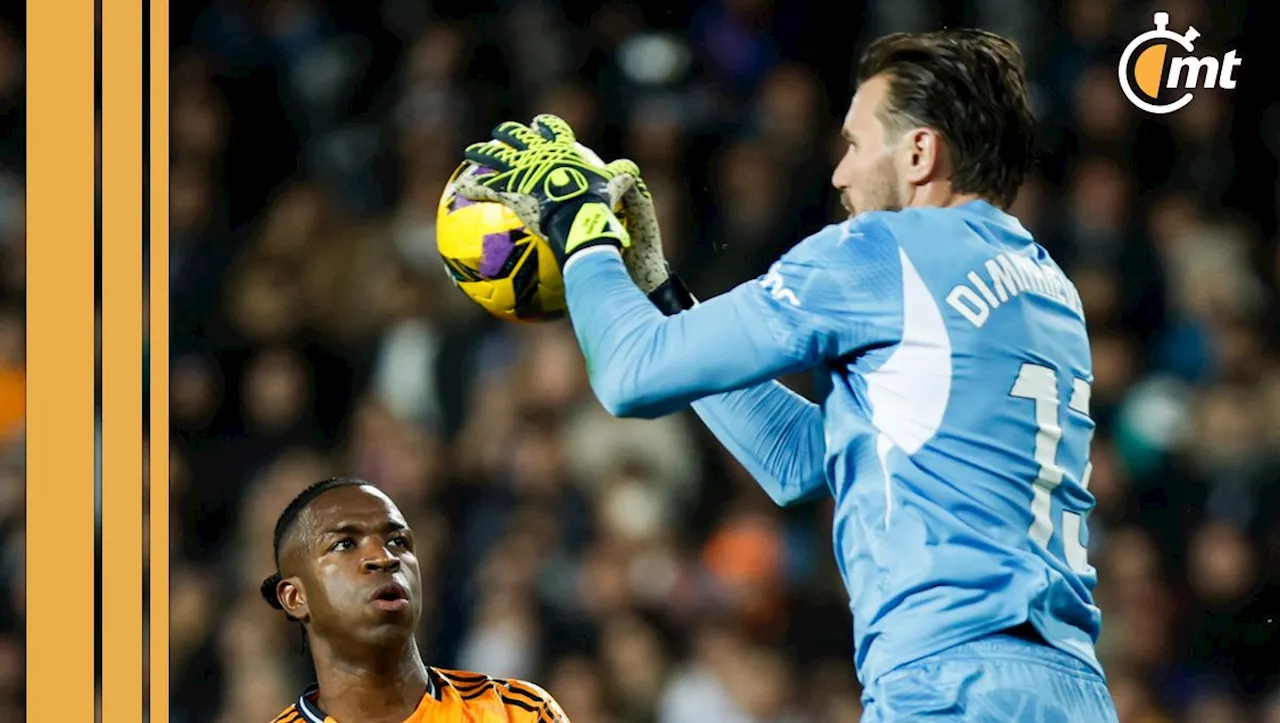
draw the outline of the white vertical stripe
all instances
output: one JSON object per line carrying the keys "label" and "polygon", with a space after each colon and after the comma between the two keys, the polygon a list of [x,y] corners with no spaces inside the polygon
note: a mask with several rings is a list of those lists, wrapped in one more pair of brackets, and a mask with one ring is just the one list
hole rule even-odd
{"label": "white vertical stripe", "polygon": [[1087,548],[1080,542],[1082,523],[1082,517],[1076,513],[1065,512],[1063,516],[1062,531],[1064,538],[1064,553],[1066,561],[1072,570],[1082,572],[1087,570]]}
{"label": "white vertical stripe", "polygon": [[1073,392],[1069,404],[1070,409],[1085,415],[1090,414],[1091,391],[1091,387],[1089,383],[1082,379],[1077,378],[1073,380]]}
{"label": "white vertical stripe", "polygon": [[893,353],[879,368],[865,376],[867,399],[872,410],[871,421],[881,436],[877,441],[877,452],[885,471],[886,526],[890,521],[892,500],[891,477],[887,463],[889,450],[895,446],[909,455],[914,454],[935,435],[941,424],[948,404],[951,387],[951,348],[948,332],[939,306],[915,267],[901,248],[899,252],[902,271],[902,337]]}
{"label": "white vertical stripe", "polygon": [[877,447],[876,451],[884,481],[884,502],[885,508],[884,523],[886,528],[891,524],[893,501],[891,478],[888,461],[888,455],[894,445],[885,435],[879,434],[876,440]]}

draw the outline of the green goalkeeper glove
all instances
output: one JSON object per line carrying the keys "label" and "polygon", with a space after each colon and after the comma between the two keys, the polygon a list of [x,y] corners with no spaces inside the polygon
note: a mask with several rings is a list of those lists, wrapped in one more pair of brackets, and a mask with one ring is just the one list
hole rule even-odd
{"label": "green goalkeeper glove", "polygon": [[499,202],[512,209],[529,229],[549,242],[562,266],[572,254],[590,247],[609,245],[621,249],[631,244],[630,236],[614,213],[622,197],[635,184],[635,176],[622,172],[635,166],[601,165],[593,161],[594,154],[576,142],[571,126],[555,115],[543,114],[536,116],[531,127],[515,122],[505,122],[494,128],[492,140],[468,146],[464,157],[479,168],[461,175],[455,182],[455,192],[471,200]]}
{"label": "green goalkeeper glove", "polygon": [[[561,263],[575,251],[603,244],[619,246],[631,277],[659,309],[670,316],[697,303],[681,280],[671,272],[663,254],[660,231],[651,194],[641,178],[637,163],[623,158],[605,165],[594,152],[578,143],[569,124],[554,115],[542,114],[535,118],[531,128],[512,122],[500,124],[494,131],[494,140],[468,147],[465,158],[485,170],[462,175],[454,184],[459,194],[472,200],[500,202],[512,209],[530,229],[550,242]],[[607,224],[610,218],[601,219],[607,227],[604,233],[573,233],[583,228],[578,216],[585,210],[593,217],[601,215],[601,204],[611,210],[620,208],[626,220],[626,231]],[[586,190],[570,194],[546,192],[547,182],[557,170],[574,177],[581,175]]]}

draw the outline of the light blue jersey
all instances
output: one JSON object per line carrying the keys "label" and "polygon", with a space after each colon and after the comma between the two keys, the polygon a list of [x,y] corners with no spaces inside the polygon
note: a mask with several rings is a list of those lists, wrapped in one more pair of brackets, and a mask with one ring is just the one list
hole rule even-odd
{"label": "light blue jersey", "polygon": [[[594,249],[575,256],[564,270],[570,313],[598,398],[616,415],[657,417],[690,405],[779,505],[829,494],[835,499],[834,548],[852,605],[858,675],[866,685],[907,664],[1028,621],[1052,645],[1101,675],[1094,647],[1101,620],[1091,594],[1097,578],[1086,560],[1086,517],[1095,503],[1087,489],[1089,472],[1091,354],[1077,291],[1016,219],[980,200],[951,209],[925,208],[869,213],[824,229],[794,246],[767,274],[673,317],[664,317],[632,283],[614,249]],[[821,401],[816,406],[771,379],[806,369],[818,373]]]}

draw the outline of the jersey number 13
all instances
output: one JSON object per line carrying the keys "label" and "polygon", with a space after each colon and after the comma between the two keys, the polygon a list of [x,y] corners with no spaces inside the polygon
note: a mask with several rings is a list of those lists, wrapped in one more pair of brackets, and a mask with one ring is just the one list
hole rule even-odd
{"label": "jersey number 13", "polygon": [[[1056,459],[1064,428],[1079,428],[1075,425],[1065,424],[1059,419],[1061,414],[1057,374],[1052,368],[1025,362],[1010,393],[1012,397],[1033,400],[1037,430],[1035,441],[1034,460],[1038,466],[1038,473],[1033,485],[1032,511],[1033,519],[1028,532],[1032,540],[1047,549],[1057,530],[1052,517],[1052,493],[1063,481],[1064,471]],[[1083,514],[1064,510],[1062,514],[1061,529],[1062,547],[1066,563],[1076,572],[1086,572],[1088,568],[1085,545],[1081,541],[1081,528],[1084,523]],[[1066,414],[1078,414],[1088,419],[1091,388],[1086,380],[1075,378]],[[1080,479],[1080,485],[1087,490],[1092,469],[1092,464],[1087,462]],[[1092,431],[1083,442],[1087,451]]]}

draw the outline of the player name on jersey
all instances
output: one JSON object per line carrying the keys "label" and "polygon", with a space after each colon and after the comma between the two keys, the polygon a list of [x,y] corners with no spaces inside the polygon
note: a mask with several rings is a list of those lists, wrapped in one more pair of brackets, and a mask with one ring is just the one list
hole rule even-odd
{"label": "player name on jersey", "polygon": [[1025,293],[1035,294],[1062,303],[1083,315],[1082,303],[1076,288],[1056,266],[1039,264],[1027,256],[1005,253],[1001,253],[987,260],[980,269],[969,271],[966,277],[970,283],[961,283],[952,288],[946,298],[948,305],[976,327],[980,328],[985,324],[993,310]]}

